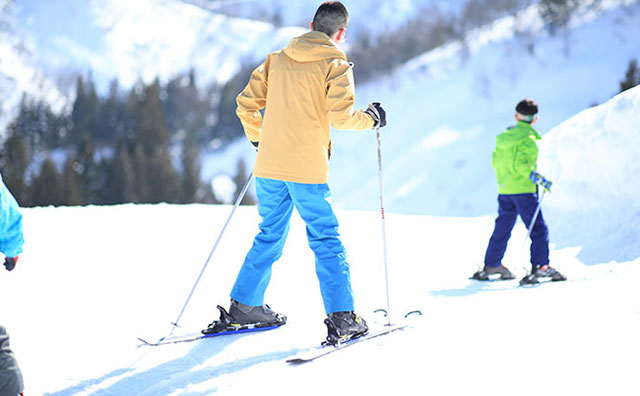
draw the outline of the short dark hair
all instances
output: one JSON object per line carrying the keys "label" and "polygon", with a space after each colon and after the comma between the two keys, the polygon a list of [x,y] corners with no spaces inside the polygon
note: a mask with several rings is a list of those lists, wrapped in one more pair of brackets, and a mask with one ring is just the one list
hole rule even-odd
{"label": "short dark hair", "polygon": [[320,5],[315,14],[312,24],[312,29],[315,31],[319,31],[323,32],[329,36],[331,36],[341,29],[347,27],[349,16],[347,9],[340,1],[325,1]]}
{"label": "short dark hair", "polygon": [[516,112],[523,115],[528,116],[533,116],[538,113],[538,106],[536,102],[534,100],[530,99],[524,99],[517,104],[516,108]]}

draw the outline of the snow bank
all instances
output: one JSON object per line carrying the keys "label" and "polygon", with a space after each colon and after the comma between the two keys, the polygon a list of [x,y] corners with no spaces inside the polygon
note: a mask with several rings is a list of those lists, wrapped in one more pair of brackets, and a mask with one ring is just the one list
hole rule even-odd
{"label": "snow bank", "polygon": [[549,223],[552,240],[560,246],[579,246],[583,248],[581,258],[588,263],[599,263],[611,260],[626,261],[640,256],[640,163],[637,158],[640,151],[640,85],[620,94],[604,104],[584,111],[557,126],[545,135],[540,146],[541,157],[539,161],[540,171],[554,182],[552,193],[545,199],[544,206]]}
{"label": "snow bank", "polygon": [[[187,395],[286,395],[355,394],[514,395],[564,394],[597,395],[632,395],[637,389],[637,360],[640,350],[637,279],[640,275],[640,262],[587,266],[575,258],[576,249],[552,249],[552,257],[569,281],[522,289],[514,282],[477,283],[467,279],[481,261],[493,224],[492,218],[450,218],[388,214],[387,219],[391,306],[395,322],[408,310],[421,309],[424,315],[412,319],[413,329],[364,343],[309,365],[292,367],[283,360],[318,344],[326,334],[321,297],[303,222],[295,214],[282,258],[275,264],[266,302],[289,317],[286,326],[269,332],[152,348],[136,348],[139,337],[155,340],[169,332],[230,210],[230,206],[163,204],[24,209],[26,250],[14,272],[0,271],[0,320],[11,336],[11,344],[25,376],[25,394],[58,396]],[[217,317],[216,304],[227,305],[230,288],[256,231],[259,218],[255,207],[239,207],[175,333],[195,332]],[[348,250],[357,311],[375,327],[375,308],[386,307],[379,212],[338,211],[343,240]],[[520,249],[525,227],[517,226],[505,260],[519,277],[528,259],[527,249]],[[499,367],[500,381],[487,381],[486,367]],[[531,373],[543,367],[544,381],[531,381]],[[530,340],[542,338],[545,347],[532,346]]]}

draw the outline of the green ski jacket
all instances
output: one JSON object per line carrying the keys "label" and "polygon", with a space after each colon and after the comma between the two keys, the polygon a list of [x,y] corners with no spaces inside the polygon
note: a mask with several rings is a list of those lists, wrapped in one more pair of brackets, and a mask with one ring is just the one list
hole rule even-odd
{"label": "green ski jacket", "polygon": [[533,193],[537,191],[536,185],[531,181],[529,177],[532,171],[536,170],[536,166],[538,154],[538,149],[536,141],[542,138],[529,123],[519,121],[515,127],[508,128],[507,130],[496,137],[496,147],[492,156],[492,165],[495,170],[498,184],[498,190],[500,194],[516,194]]}

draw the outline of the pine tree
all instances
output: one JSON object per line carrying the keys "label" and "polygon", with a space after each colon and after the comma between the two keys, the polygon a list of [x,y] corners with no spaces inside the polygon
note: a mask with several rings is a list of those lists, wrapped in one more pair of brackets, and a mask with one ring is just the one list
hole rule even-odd
{"label": "pine tree", "polygon": [[211,100],[209,96],[201,94],[196,85],[195,77],[195,73],[192,69],[188,75],[180,75],[170,81],[162,92],[162,100],[166,123],[170,138],[173,143],[180,143],[187,135],[194,135],[197,143],[204,142],[206,138],[207,124],[207,119],[214,111],[211,105]]}
{"label": "pine tree", "polygon": [[124,113],[125,104],[120,97],[119,86],[118,79],[113,79],[110,84],[108,96],[101,102],[100,100],[98,114],[96,120],[95,141],[99,144],[114,144],[115,139],[124,132],[125,124],[125,117]]}
{"label": "pine tree", "polygon": [[[233,181],[236,187],[236,190],[234,196],[238,197],[248,179],[247,174],[248,176],[247,168],[245,162],[243,158],[239,158],[237,162],[236,173],[233,178]],[[256,205],[256,200],[251,196],[250,191],[247,191],[240,203],[242,205]]]}
{"label": "pine tree", "polygon": [[32,204],[35,206],[46,206],[50,205],[57,206],[64,204],[64,196],[61,180],[55,164],[48,156],[43,162],[38,176],[34,178],[31,188],[33,200]]}
{"label": "pine tree", "polygon": [[253,68],[245,66],[221,89],[220,98],[217,109],[218,119],[213,129],[214,138],[218,138],[225,142],[231,139],[242,135],[243,131],[242,126],[236,114],[237,105],[236,100],[237,95],[243,90],[250,77]]}
{"label": "pine tree", "polygon": [[91,77],[86,83],[82,76],[78,76],[76,84],[76,95],[71,114],[71,130],[68,138],[74,143],[79,142],[83,134],[89,134],[94,136],[97,132],[97,119],[99,108],[99,101],[95,87]]}
{"label": "pine tree", "polygon": [[203,197],[199,199],[198,195],[201,185],[199,159],[199,149],[194,135],[188,135],[184,140],[182,158],[182,202],[185,203],[199,202]]}
{"label": "pine tree", "polygon": [[152,182],[147,175],[147,169],[149,166],[149,161],[141,145],[136,143],[133,150],[131,165],[132,165],[133,185],[133,189],[131,193],[131,202],[138,203],[145,203],[152,202],[151,197],[151,191],[150,184]]}
{"label": "pine tree", "polygon": [[15,132],[24,138],[27,150],[31,156],[40,151],[46,149],[47,143],[55,142],[55,136],[50,137],[58,132],[54,129],[57,127],[57,118],[51,111],[48,105],[41,101],[37,101],[29,97],[26,94],[22,96],[18,113],[12,124]]}
{"label": "pine tree", "polygon": [[76,205],[83,205],[85,201],[82,194],[79,181],[80,177],[77,170],[79,166],[74,155],[69,155],[63,169],[60,181],[64,199],[64,204],[73,206]]}
{"label": "pine tree", "polygon": [[27,186],[26,181],[27,169],[31,161],[31,158],[24,137],[17,133],[15,122],[9,126],[9,135],[5,141],[0,154],[0,166],[2,177],[6,186],[11,192],[21,206],[31,206],[31,202],[30,192]]}
{"label": "pine tree", "polygon": [[106,161],[102,164],[102,170],[105,174],[104,199],[104,203],[109,204],[115,204],[129,202],[133,201],[134,180],[132,160],[125,142],[121,139],[115,145],[115,154],[110,160]]}
{"label": "pine tree", "polygon": [[102,184],[101,177],[96,161],[96,148],[92,138],[88,133],[83,133],[77,145],[77,151],[75,163],[74,165],[78,174],[78,186],[86,204],[95,204],[100,203],[100,193]]}
{"label": "pine tree", "polygon": [[133,163],[136,189],[135,195],[139,202],[155,203],[160,202],[178,202],[180,191],[178,176],[173,166],[169,151],[169,140],[161,102],[159,98],[160,92],[160,86],[157,79],[153,84],[144,89],[144,93],[137,107],[135,126],[133,131],[134,149]]}
{"label": "pine tree", "polygon": [[625,73],[625,77],[620,83],[620,92],[627,90],[639,84],[640,84],[640,68],[638,67],[638,63],[636,59],[633,59],[629,61],[628,67]]}

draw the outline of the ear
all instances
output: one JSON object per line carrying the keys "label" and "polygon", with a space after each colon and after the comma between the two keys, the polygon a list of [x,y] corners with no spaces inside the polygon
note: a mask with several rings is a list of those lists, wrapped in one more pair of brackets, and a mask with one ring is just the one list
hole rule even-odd
{"label": "ear", "polygon": [[516,112],[514,115],[515,120],[518,121],[519,121],[518,115]]}
{"label": "ear", "polygon": [[346,28],[342,28],[340,29],[339,29],[336,35],[336,41],[340,42],[341,41],[342,41],[346,33]]}
{"label": "ear", "polygon": [[310,30],[313,30],[313,22],[310,22],[309,26]]}
{"label": "ear", "polygon": [[538,120],[538,119],[537,115],[531,123],[531,125],[535,124]]}

